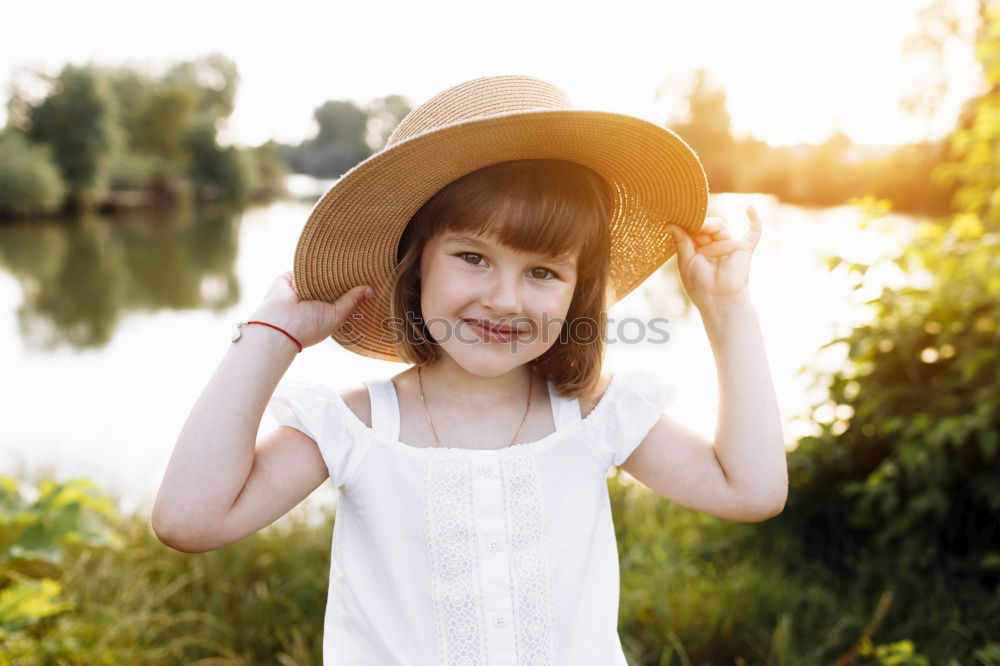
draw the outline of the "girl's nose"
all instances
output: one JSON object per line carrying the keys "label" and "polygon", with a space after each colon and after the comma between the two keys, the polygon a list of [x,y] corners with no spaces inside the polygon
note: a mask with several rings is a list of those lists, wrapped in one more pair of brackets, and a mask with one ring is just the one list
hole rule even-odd
{"label": "girl's nose", "polygon": [[497,272],[482,299],[484,305],[498,315],[507,315],[520,313],[521,307],[521,282],[517,275]]}

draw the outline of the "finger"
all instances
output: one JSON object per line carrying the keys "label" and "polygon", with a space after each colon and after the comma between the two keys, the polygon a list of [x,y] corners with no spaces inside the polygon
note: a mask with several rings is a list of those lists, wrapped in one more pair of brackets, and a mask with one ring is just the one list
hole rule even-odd
{"label": "finger", "polygon": [[676,247],[679,260],[686,263],[687,260],[694,255],[696,251],[692,239],[686,230],[673,224],[667,224],[667,230],[673,239]]}
{"label": "finger", "polygon": [[747,214],[750,221],[750,227],[743,237],[744,242],[749,244],[750,249],[755,248],[759,241],[762,231],[762,222],[760,217],[754,206],[748,205],[747,210]]}
{"label": "finger", "polygon": [[341,296],[332,304],[335,312],[334,316],[338,324],[344,319],[363,301],[370,297],[374,293],[372,288],[367,285],[360,285],[353,288]]}
{"label": "finger", "polygon": [[697,252],[703,256],[714,257],[727,255],[737,250],[745,250],[746,246],[740,241],[730,239],[722,241],[716,241],[710,244],[698,248]]}
{"label": "finger", "polygon": [[294,271],[285,271],[279,276],[278,280],[284,280],[289,287],[299,300],[301,300],[301,295],[298,291],[294,277]]}
{"label": "finger", "polygon": [[723,240],[732,237],[722,218],[714,217],[706,218],[706,219],[700,230],[694,235],[703,234],[708,234],[713,240]]}
{"label": "finger", "polygon": [[731,239],[730,234],[721,232],[711,234],[702,232],[694,234],[693,239],[699,247],[718,241]]}

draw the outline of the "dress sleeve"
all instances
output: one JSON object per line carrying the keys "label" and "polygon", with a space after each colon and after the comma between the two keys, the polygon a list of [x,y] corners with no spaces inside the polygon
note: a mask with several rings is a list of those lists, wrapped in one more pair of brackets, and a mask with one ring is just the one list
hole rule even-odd
{"label": "dress sleeve", "polygon": [[614,373],[604,395],[584,421],[584,430],[593,446],[607,463],[609,467],[621,465],[645,437],[664,411],[672,404],[676,395],[676,387],[656,374],[646,371],[630,371]]}
{"label": "dress sleeve", "polygon": [[340,487],[348,483],[363,459],[365,447],[358,442],[346,426],[344,421],[346,406],[334,390],[319,382],[293,382],[279,384],[268,403],[268,409],[279,425],[292,427],[313,439],[317,443],[334,485]]}

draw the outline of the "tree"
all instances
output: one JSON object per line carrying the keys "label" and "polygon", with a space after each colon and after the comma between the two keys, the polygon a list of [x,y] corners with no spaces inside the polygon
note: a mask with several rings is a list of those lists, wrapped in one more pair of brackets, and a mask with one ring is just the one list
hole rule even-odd
{"label": "tree", "polygon": [[253,185],[252,162],[249,156],[232,146],[224,147],[220,146],[216,139],[215,121],[210,114],[197,114],[195,121],[190,124],[183,142],[184,149],[191,157],[189,175],[193,184],[204,200],[222,197],[238,202],[243,202],[249,197]]}
{"label": "tree", "polygon": [[981,8],[984,18],[976,51],[986,76],[985,92],[967,106],[951,139],[951,155],[954,160],[936,169],[935,177],[947,184],[958,184],[954,202],[957,208],[967,216],[973,217],[990,232],[1000,231],[1000,140],[1000,75],[1000,2],[995,2],[988,8]]}
{"label": "tree", "polygon": [[74,208],[86,208],[96,202],[103,187],[108,163],[118,139],[113,98],[105,79],[96,67],[67,65],[53,81],[53,91],[37,106],[32,107],[29,112],[30,128],[29,135],[32,139],[49,145],[67,188],[68,203]]}
{"label": "tree", "polygon": [[155,80],[131,68],[120,68],[115,70],[109,70],[110,85],[118,108],[118,118],[125,136],[125,145],[129,151],[161,157],[166,160],[177,160],[180,156],[181,143],[187,126],[199,102],[200,92],[197,87],[177,81]]}
{"label": "tree", "polygon": [[368,107],[367,111],[369,118],[367,143],[373,150],[378,151],[383,149],[388,139],[397,126],[411,110],[411,106],[405,97],[398,95],[392,95],[374,100]]}
{"label": "tree", "polygon": [[904,48],[908,74],[907,90],[900,102],[900,108],[913,117],[923,118],[929,124],[939,112],[941,103],[954,81],[947,70],[945,54],[953,45],[974,50],[976,43],[982,41],[976,30],[982,30],[988,23],[986,16],[990,0],[975,0],[977,12],[978,24],[971,24],[964,19],[954,0],[934,0],[918,11],[919,31],[905,39]]}
{"label": "tree", "polygon": [[336,101],[330,100],[315,109],[314,116],[318,126],[317,135],[283,151],[282,156],[293,170],[323,178],[333,178],[339,176],[372,154],[372,148],[367,142],[369,115],[366,110],[349,101]]}
{"label": "tree", "polygon": [[218,120],[227,118],[233,113],[239,78],[237,64],[219,52],[197,58],[193,61],[185,61],[174,66],[165,77],[165,82],[186,87],[197,92],[196,110]]}
{"label": "tree", "polygon": [[731,121],[726,106],[726,96],[724,91],[711,83],[705,70],[698,70],[695,75],[690,91],[687,95],[687,111],[682,118],[672,123],[672,127],[697,153],[706,171],[712,191],[732,191],[735,185],[736,168],[734,162],[736,145],[731,132]]}

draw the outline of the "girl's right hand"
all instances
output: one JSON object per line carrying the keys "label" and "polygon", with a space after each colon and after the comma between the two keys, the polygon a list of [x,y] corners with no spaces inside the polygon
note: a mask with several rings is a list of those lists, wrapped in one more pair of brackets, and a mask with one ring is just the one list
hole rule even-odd
{"label": "girl's right hand", "polygon": [[354,287],[332,303],[318,300],[300,300],[295,287],[293,271],[287,271],[277,277],[266,295],[262,303],[250,319],[264,321],[282,327],[298,339],[304,348],[317,344],[333,334],[344,322],[355,308],[372,293],[371,287],[364,285]]}

